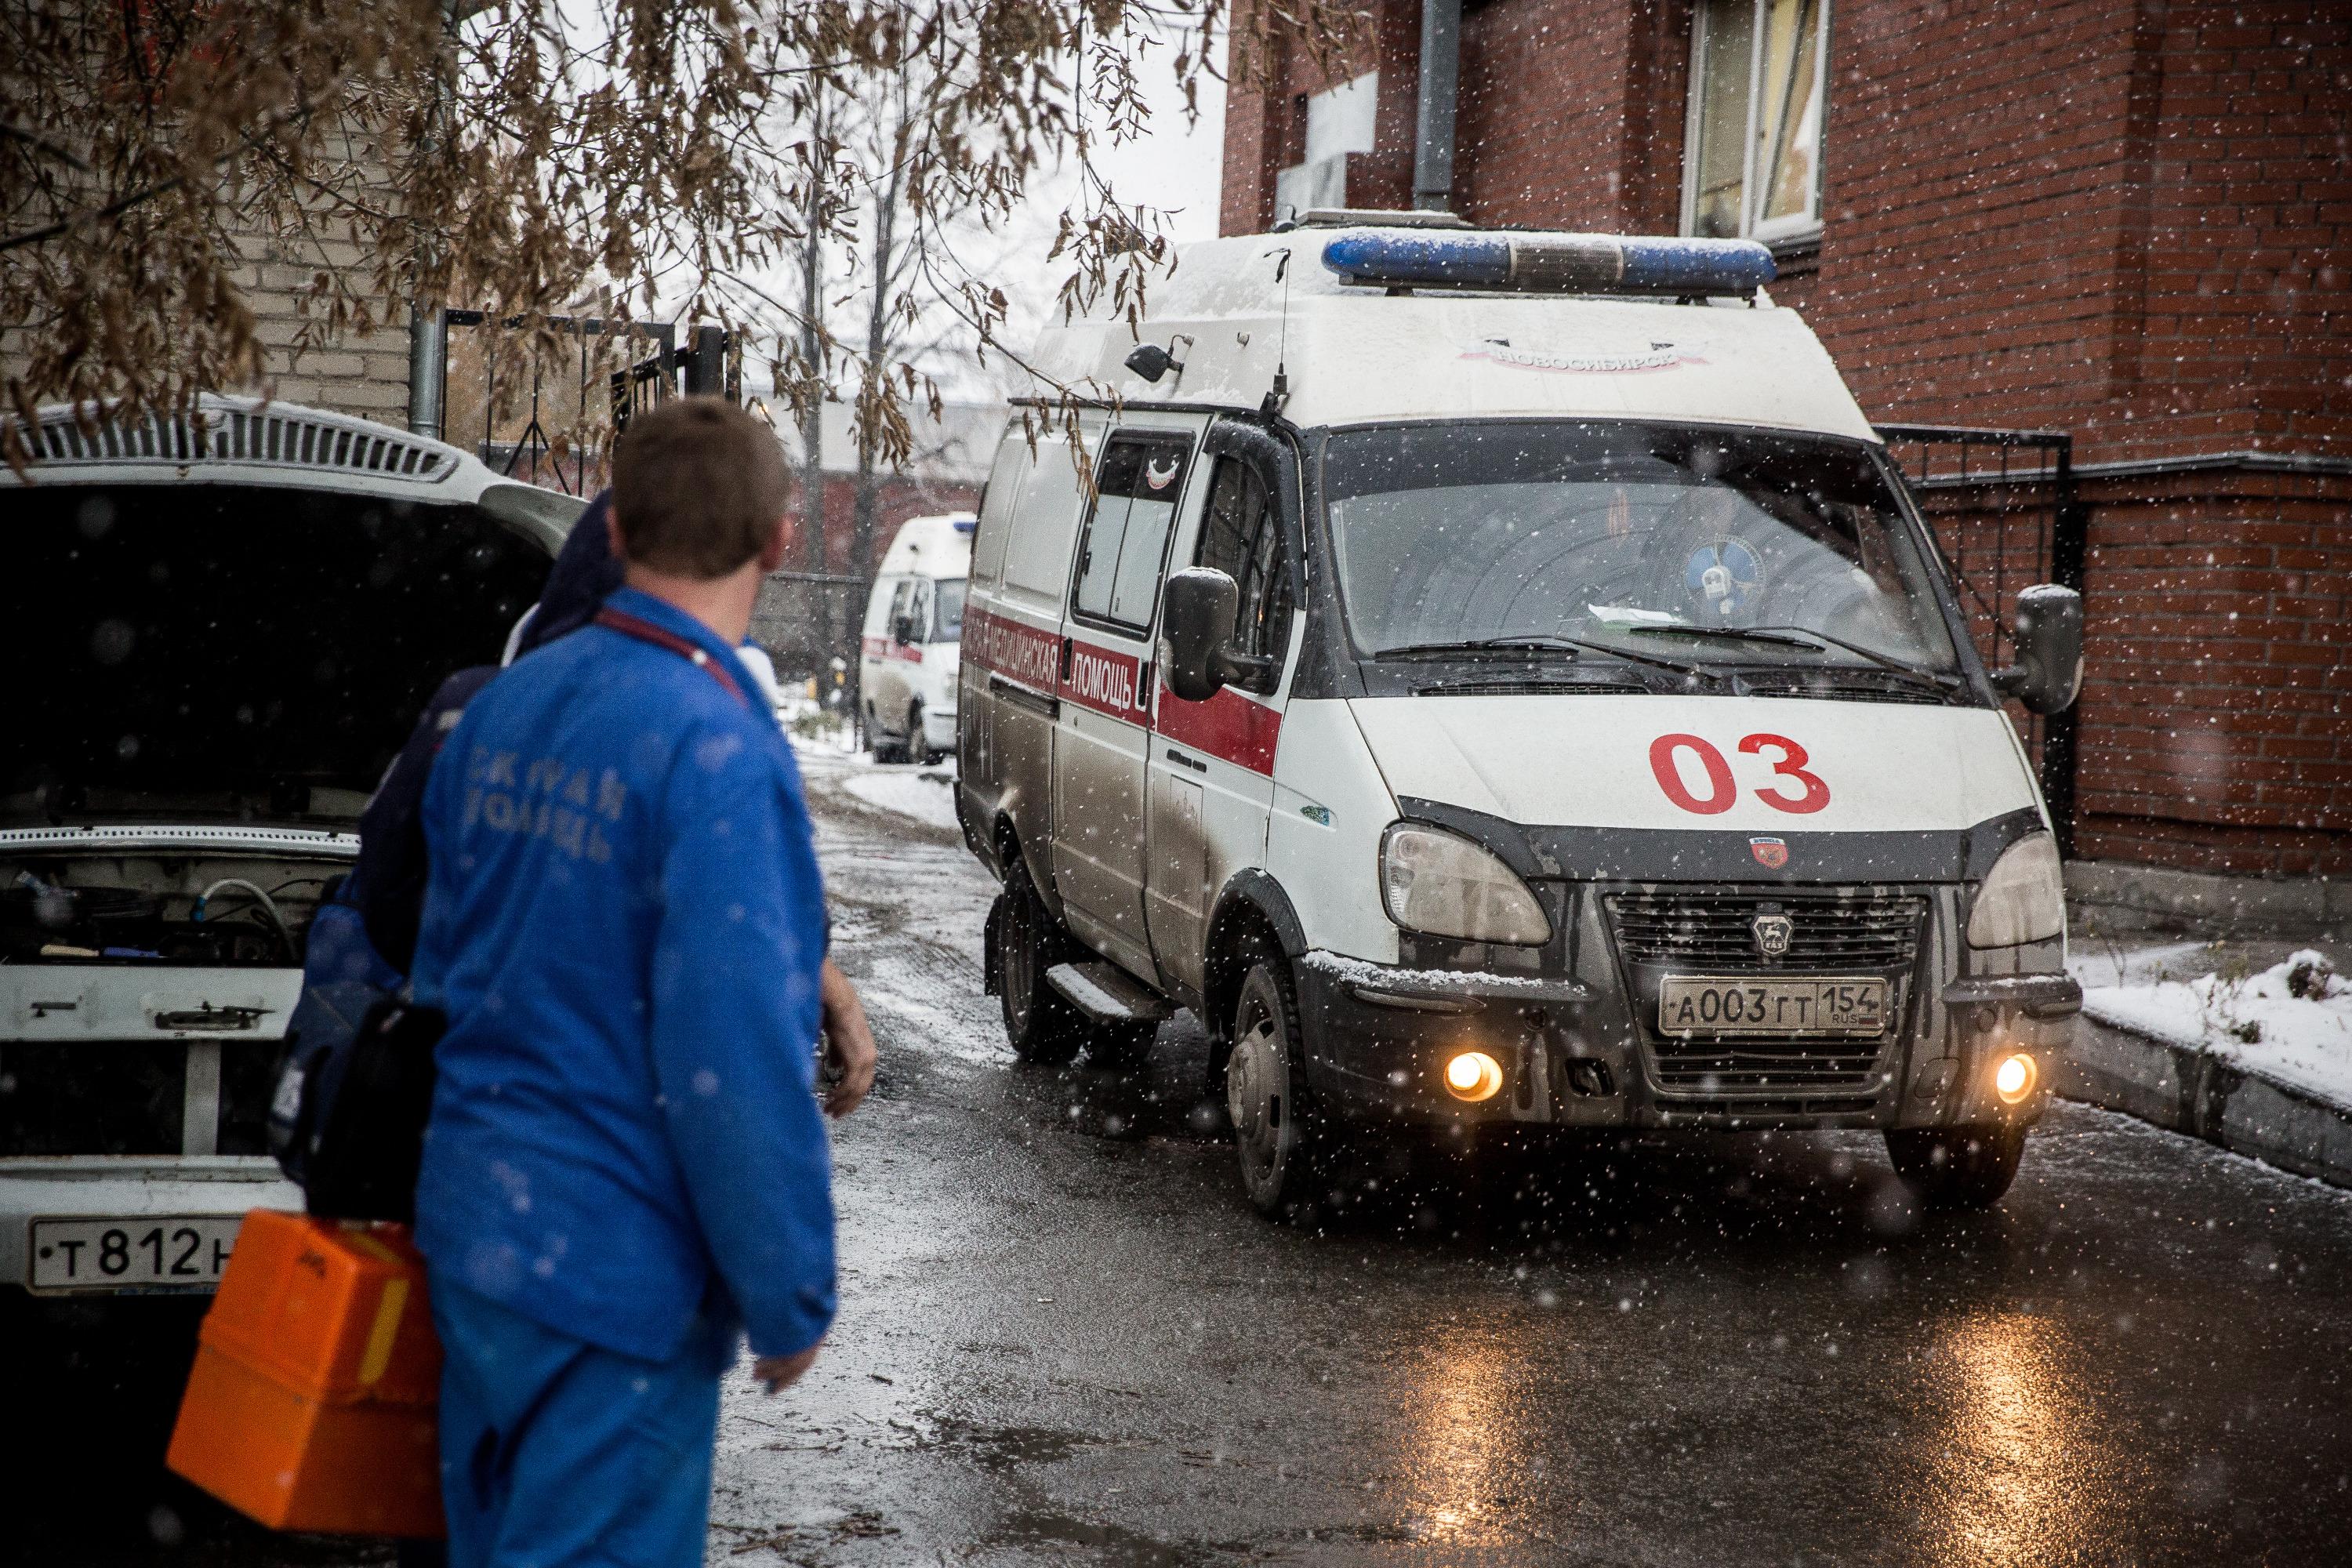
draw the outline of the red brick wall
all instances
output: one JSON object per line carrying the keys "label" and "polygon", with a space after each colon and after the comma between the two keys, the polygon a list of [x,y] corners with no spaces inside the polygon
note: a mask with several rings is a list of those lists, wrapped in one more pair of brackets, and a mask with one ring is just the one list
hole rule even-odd
{"label": "red brick wall", "polygon": [[[2335,0],[2057,0],[1991,6],[1943,0],[1840,0],[1832,7],[1822,238],[1814,253],[1786,258],[1776,298],[1806,312],[1874,419],[2070,430],[2078,465],[2265,449],[2352,458],[2352,6]],[[2278,874],[2352,873],[2352,480],[2206,471],[2087,481],[2089,672],[2081,716],[2079,852],[2207,870]],[[1691,0],[1489,0],[1465,16],[1454,207],[1478,222],[1641,232],[1677,227]],[[1380,178],[1351,179],[1351,201],[1402,205],[1409,195],[1418,8],[1380,0],[1377,55],[1383,72]],[[1273,171],[1291,156],[1287,99],[1235,93],[1226,147],[1226,233],[1270,220]],[[1322,85],[1294,69],[1286,93]]]}
{"label": "red brick wall", "polygon": [[2352,874],[2352,574],[2344,561],[2352,479],[2241,474],[2092,484],[2088,612],[2089,666],[2080,712],[2078,851],[2086,858],[2156,862],[2218,871],[2277,874]]}

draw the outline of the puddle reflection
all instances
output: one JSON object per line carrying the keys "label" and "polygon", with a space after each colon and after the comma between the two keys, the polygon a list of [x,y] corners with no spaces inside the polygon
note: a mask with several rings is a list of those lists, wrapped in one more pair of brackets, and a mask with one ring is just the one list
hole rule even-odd
{"label": "puddle reflection", "polygon": [[1925,1471],[1928,1537],[1944,1561],[1992,1565],[2032,1565],[2075,1560],[2113,1531],[2136,1489],[2118,1444],[2126,1436],[2108,1428],[2098,1415],[2096,1395],[2075,1369],[2085,1353],[2060,1319],[2010,1311],[1983,1311],[1947,1323],[1936,1335],[1937,1374],[1927,1391],[1944,1404],[1945,1429],[1912,1458]]}

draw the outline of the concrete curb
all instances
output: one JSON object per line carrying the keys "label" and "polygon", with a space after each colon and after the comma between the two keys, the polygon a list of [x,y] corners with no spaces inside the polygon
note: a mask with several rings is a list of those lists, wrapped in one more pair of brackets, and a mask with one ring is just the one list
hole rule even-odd
{"label": "concrete curb", "polygon": [[2098,1105],[2336,1185],[2352,1187],[2352,1111],[2209,1056],[2084,1016],[2079,1019],[2073,1052],[2053,1072],[2053,1089],[2066,1098]]}

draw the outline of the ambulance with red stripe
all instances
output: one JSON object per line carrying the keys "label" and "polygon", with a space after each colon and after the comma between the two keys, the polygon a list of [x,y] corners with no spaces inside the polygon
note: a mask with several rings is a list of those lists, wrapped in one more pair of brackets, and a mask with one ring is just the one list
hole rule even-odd
{"label": "ambulance with red stripe", "polygon": [[2080,599],[2047,585],[2019,597],[2016,668],[1988,669],[1972,647],[1951,574],[1878,437],[1805,322],[1768,298],[1771,257],[1751,242],[1485,231],[1416,214],[1314,214],[1288,231],[1191,245],[1136,328],[1108,310],[1048,330],[1035,365],[1097,400],[1076,415],[1045,399],[1006,430],[979,512],[960,673],[958,806],[970,846],[1003,880],[988,928],[987,981],[1023,1058],[1135,1058],[1175,1007],[1193,1009],[1212,1034],[1210,1092],[1230,1110],[1246,1192],[1271,1214],[1343,1196],[1351,1149],[1500,1130],[1880,1128],[1897,1170],[1927,1203],[1982,1206],[2007,1188],[2081,998],[2067,974],[2059,854],[2007,701],[2045,713],[2070,704],[2080,680]]}

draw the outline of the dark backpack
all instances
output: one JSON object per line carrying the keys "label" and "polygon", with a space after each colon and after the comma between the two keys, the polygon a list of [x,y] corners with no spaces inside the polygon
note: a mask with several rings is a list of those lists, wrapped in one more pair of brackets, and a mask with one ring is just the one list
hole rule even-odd
{"label": "dark backpack", "polygon": [[301,1078],[292,1142],[299,1152],[307,1210],[320,1217],[413,1222],[415,1187],[435,1085],[434,1050],[446,1026],[439,1010],[387,995],[372,1005],[348,1040],[317,1053]]}

